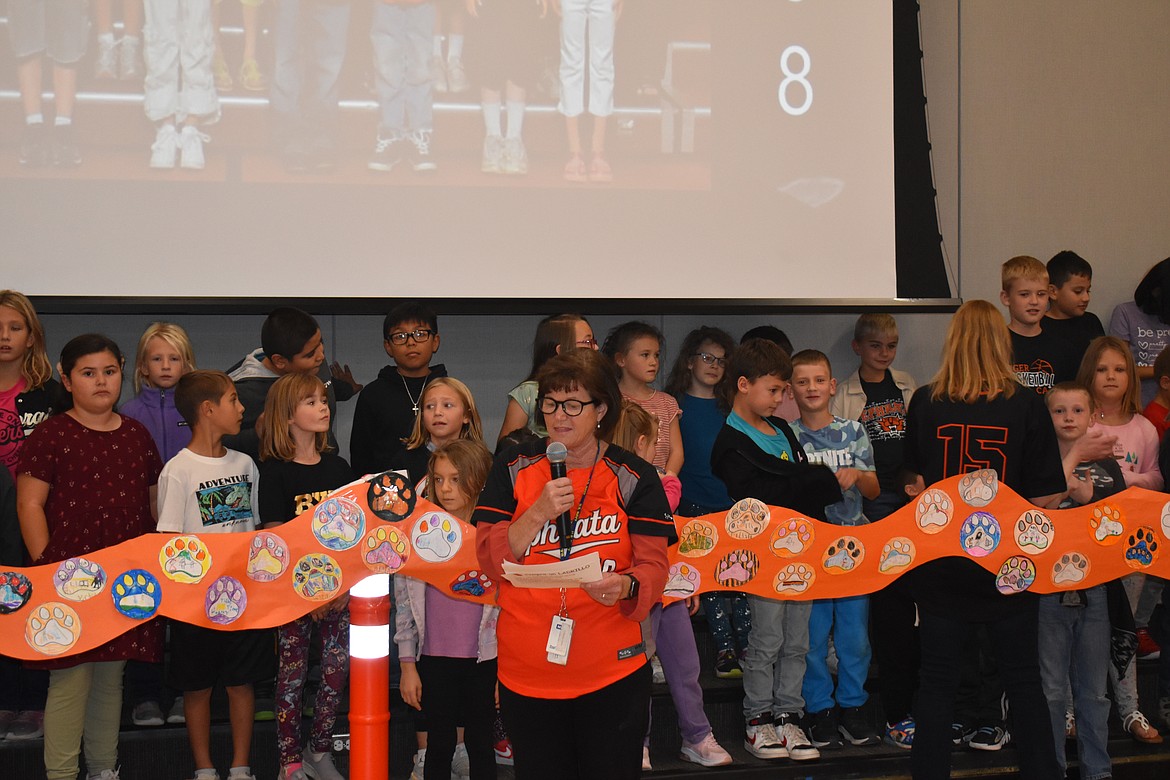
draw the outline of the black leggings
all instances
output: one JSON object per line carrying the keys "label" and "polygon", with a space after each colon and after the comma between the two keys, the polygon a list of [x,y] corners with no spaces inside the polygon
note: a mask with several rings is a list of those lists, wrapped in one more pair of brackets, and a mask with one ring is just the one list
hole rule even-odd
{"label": "black leggings", "polygon": [[464,742],[468,753],[471,779],[476,780],[496,780],[496,767],[493,740],[495,717],[495,687],[497,676],[497,663],[494,659],[480,663],[475,658],[455,658],[425,655],[418,658],[417,668],[422,686],[422,706],[426,716],[428,736],[424,776],[425,780],[448,780],[451,776],[451,761],[456,745],[456,727],[461,724],[465,726]]}

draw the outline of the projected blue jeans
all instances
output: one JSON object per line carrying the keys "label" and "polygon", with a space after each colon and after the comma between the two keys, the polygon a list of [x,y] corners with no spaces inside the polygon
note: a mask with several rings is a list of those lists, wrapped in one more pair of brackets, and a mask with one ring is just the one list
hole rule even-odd
{"label": "projected blue jeans", "polygon": [[375,58],[377,92],[379,104],[379,132],[384,138],[414,130],[431,130],[433,126],[433,100],[429,64],[435,20],[435,9],[432,1],[418,4],[375,3],[370,36]]}
{"label": "projected blue jeans", "polygon": [[276,4],[274,27],[274,65],[270,99],[281,132],[287,135],[300,129],[314,133],[329,133],[336,116],[339,96],[338,82],[345,56],[350,15],[350,4],[321,2],[314,0],[282,0]]}

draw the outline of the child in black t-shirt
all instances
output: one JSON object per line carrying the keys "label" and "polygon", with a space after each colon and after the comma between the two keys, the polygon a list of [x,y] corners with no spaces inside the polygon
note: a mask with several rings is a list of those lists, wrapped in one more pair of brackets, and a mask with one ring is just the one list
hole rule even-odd
{"label": "child in black t-shirt", "polygon": [[[332,732],[348,672],[348,594],[340,592],[340,572],[333,571],[327,556],[308,556],[297,564],[295,585],[303,597],[321,603],[315,611],[277,629],[279,655],[276,687],[278,744],[280,765],[279,780],[290,780],[306,775],[327,780],[340,778],[331,759]],[[329,494],[352,480],[352,471],[344,460],[329,450],[330,411],[324,384],[313,374],[297,373],[281,376],[269,390],[264,409],[265,419],[272,422],[262,429],[260,510],[263,528],[278,526],[319,505],[327,519],[318,535],[325,547],[347,549],[361,533],[358,521],[342,502],[329,498]],[[316,698],[309,741],[303,754],[300,731],[303,691],[307,675],[311,635],[315,624],[321,635],[321,682]]]}
{"label": "child in black t-shirt", "polygon": [[1049,310],[1041,322],[1042,330],[1066,341],[1078,361],[1082,358],[1089,344],[1093,339],[1106,334],[1100,319],[1094,314],[1086,310],[1091,298],[1092,268],[1087,261],[1072,251],[1064,250],[1053,256],[1046,265],[1049,279],[1048,293],[1050,302]]}

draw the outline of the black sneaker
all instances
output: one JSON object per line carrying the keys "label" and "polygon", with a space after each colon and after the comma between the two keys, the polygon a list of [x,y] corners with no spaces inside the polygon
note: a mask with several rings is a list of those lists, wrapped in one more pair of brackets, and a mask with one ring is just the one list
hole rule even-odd
{"label": "black sneaker", "polygon": [[719,653],[715,662],[715,673],[718,678],[725,679],[742,678],[742,670],[738,662],[736,654],[733,650],[726,650]]}
{"label": "black sneaker", "polygon": [[402,136],[395,135],[384,139],[380,134],[376,140],[375,150],[366,165],[369,170],[381,172],[389,172],[401,162],[405,140]]}
{"label": "black sneaker", "polygon": [[985,751],[998,751],[1011,740],[1010,732],[999,726],[985,726],[976,730],[969,740],[968,745],[973,749]]}
{"label": "black sneaker", "polygon": [[956,722],[951,725],[951,741],[953,746],[960,746],[969,741],[976,731],[961,723]]}
{"label": "black sneaker", "polygon": [[34,124],[26,124],[22,136],[19,157],[19,164],[25,167],[42,167],[48,165],[50,161],[50,146],[47,129],[42,121]]}
{"label": "black sneaker", "polygon": [[52,152],[53,164],[58,167],[75,167],[80,165],[82,161],[81,152],[76,142],[73,124],[67,125],[54,125],[52,133]]}
{"label": "black sneaker", "polygon": [[881,740],[875,729],[871,726],[860,707],[850,707],[841,709],[840,719],[838,730],[845,740],[855,746],[870,746],[879,744]]}
{"label": "black sneaker", "polygon": [[844,746],[838,733],[838,722],[834,710],[830,708],[822,711],[809,713],[807,717],[807,731],[809,740],[817,747],[832,750],[839,749]]}
{"label": "black sneaker", "polygon": [[412,169],[417,172],[428,172],[436,170],[437,166],[431,152],[432,130],[415,130],[409,138],[411,144],[410,157]]}

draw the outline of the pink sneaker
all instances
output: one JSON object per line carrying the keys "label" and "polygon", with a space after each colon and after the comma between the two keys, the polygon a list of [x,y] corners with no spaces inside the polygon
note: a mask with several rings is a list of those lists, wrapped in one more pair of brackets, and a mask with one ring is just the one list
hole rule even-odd
{"label": "pink sneaker", "polygon": [[733,759],[729,753],[719,745],[711,732],[699,742],[694,744],[683,743],[680,753],[682,759],[707,767],[722,766],[732,763]]}

